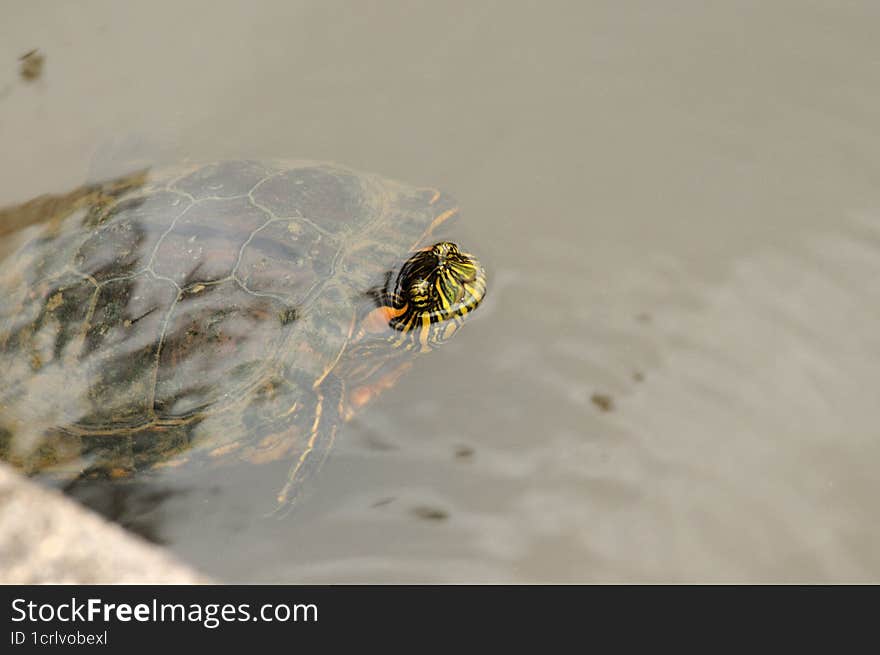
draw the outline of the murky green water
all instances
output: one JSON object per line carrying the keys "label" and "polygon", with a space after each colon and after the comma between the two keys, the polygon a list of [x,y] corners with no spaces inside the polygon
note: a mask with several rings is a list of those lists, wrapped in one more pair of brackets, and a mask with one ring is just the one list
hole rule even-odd
{"label": "murky green water", "polygon": [[[490,271],[490,296],[455,341],[422,359],[403,381],[346,426],[316,485],[288,519],[263,518],[265,507],[289,467],[286,462],[106,487],[79,485],[74,495],[223,580],[256,582],[709,581],[877,581],[880,577],[880,435],[877,406],[880,377],[880,152],[875,3],[544,3],[171,3],[7,2],[0,30],[0,205],[119,173],[128,165],[194,159],[289,157],[328,160],[454,193],[461,203],[468,239]],[[18,57],[34,47],[46,54],[43,76],[29,83],[18,78]]]}

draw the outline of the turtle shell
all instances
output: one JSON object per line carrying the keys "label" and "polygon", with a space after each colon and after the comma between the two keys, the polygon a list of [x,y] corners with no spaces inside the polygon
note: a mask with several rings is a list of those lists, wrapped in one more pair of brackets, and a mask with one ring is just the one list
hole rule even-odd
{"label": "turtle shell", "polygon": [[257,462],[301,454],[320,405],[319,388],[349,345],[365,298],[442,222],[456,212],[451,202],[433,189],[416,188],[330,164],[232,161],[150,173],[136,182],[95,185],[27,207],[44,223],[30,228],[32,238],[0,264],[0,457],[29,472],[46,470],[115,476],[158,466],[172,466],[196,458],[235,457]]}

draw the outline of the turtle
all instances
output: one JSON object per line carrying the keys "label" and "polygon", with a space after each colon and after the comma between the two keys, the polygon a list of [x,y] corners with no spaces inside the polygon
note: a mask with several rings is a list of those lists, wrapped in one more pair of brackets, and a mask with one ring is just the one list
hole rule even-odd
{"label": "turtle", "polygon": [[479,306],[486,293],[486,272],[476,257],[445,237],[460,211],[450,195],[325,162],[228,160],[149,169],[0,211],[0,224],[29,224],[22,243],[0,262],[0,458],[27,474],[65,478],[128,478],[138,474],[212,463],[290,461],[290,470],[275,499],[279,507],[290,503],[328,455],[341,426],[402,376],[416,357],[448,341]]}

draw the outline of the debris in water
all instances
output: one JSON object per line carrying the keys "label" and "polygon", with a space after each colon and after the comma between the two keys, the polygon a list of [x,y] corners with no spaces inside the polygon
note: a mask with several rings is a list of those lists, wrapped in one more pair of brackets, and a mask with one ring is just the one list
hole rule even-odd
{"label": "debris in water", "polygon": [[600,393],[595,393],[591,396],[591,400],[602,412],[608,412],[614,410],[614,401],[611,395]]}
{"label": "debris in water", "polygon": [[458,445],[455,450],[455,455],[456,459],[464,460],[469,459],[473,456],[475,451],[472,447],[465,445]]}
{"label": "debris in water", "polygon": [[449,516],[448,512],[442,509],[426,506],[418,506],[412,509],[412,513],[419,518],[427,520],[439,521],[446,520]]}
{"label": "debris in water", "polygon": [[19,57],[20,65],[20,75],[22,79],[28,82],[34,81],[41,77],[44,67],[45,57],[38,49],[34,49]]}

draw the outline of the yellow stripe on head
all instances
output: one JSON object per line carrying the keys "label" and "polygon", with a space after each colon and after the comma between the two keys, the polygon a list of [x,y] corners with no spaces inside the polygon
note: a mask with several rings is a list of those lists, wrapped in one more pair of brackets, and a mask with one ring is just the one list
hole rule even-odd
{"label": "yellow stripe on head", "polygon": [[[384,313],[389,325],[397,334],[390,341],[396,347],[402,346],[408,350],[416,346],[423,352],[451,337],[465,319],[481,302],[486,292],[485,273],[476,258],[460,251],[452,242],[440,242],[414,252],[400,270],[392,288],[385,290],[391,306]],[[371,313],[371,321],[384,315]]]}

